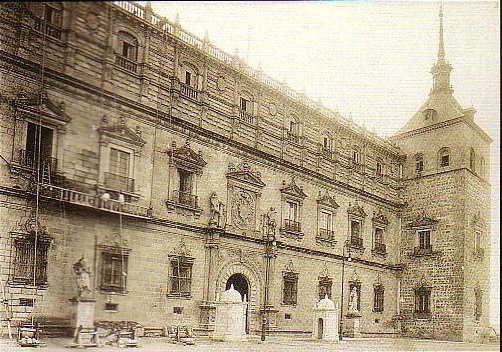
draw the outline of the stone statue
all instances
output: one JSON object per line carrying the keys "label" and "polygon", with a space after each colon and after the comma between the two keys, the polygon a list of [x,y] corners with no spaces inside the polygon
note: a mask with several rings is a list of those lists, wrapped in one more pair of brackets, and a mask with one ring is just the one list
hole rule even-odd
{"label": "stone statue", "polygon": [[271,207],[269,211],[265,214],[265,222],[264,220],[265,229],[266,233],[264,234],[275,236],[277,222],[276,221],[277,212],[274,207]]}
{"label": "stone statue", "polygon": [[349,311],[352,312],[357,312],[358,310],[358,294],[357,289],[354,285],[350,293],[349,306]]}
{"label": "stone statue", "polygon": [[219,199],[216,193],[214,192],[213,192],[210,198],[210,216],[209,225],[213,227],[219,227],[217,228],[223,227],[223,219],[224,205]]}
{"label": "stone statue", "polygon": [[76,275],[76,280],[78,293],[77,296],[79,298],[85,297],[90,295],[91,291],[91,286],[90,277],[92,274],[92,270],[86,259],[84,255],[73,265],[73,269]]}

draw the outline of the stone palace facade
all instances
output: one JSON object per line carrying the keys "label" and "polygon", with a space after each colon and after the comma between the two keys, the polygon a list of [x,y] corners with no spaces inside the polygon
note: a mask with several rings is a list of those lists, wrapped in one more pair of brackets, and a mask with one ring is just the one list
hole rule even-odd
{"label": "stone palace facade", "polygon": [[32,318],[45,326],[45,331],[66,331],[73,313],[70,301],[77,291],[73,264],[84,256],[92,268],[91,287],[96,302],[95,322],[136,322],[147,328],[187,324],[203,335],[214,328],[214,302],[231,284],[247,300],[246,331],[259,334],[265,316],[268,333],[311,332],[314,303],[328,295],[342,310],[342,329],[348,336],[350,295],[355,287],[361,336],[388,334],[452,340],[476,340],[489,323],[489,255],[490,233],[489,136],[475,124],[473,108],[462,108],[452,95],[449,63],[445,61],[441,18],[438,60],[432,69],[433,85],[427,100],[396,135],[385,140],[249,66],[237,56],[225,53],[205,39],[194,36],[179,25],[153,13],[150,5],[121,2],[0,3],[0,176],[0,270],[2,331]]}

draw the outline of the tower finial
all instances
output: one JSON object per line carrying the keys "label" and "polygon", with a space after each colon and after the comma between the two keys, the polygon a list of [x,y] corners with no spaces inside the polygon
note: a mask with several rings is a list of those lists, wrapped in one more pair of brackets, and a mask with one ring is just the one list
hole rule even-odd
{"label": "tower finial", "polygon": [[442,3],[440,6],[439,15],[440,23],[439,42],[438,59],[442,61],[444,60],[445,56],[444,44],[443,31],[443,12]]}

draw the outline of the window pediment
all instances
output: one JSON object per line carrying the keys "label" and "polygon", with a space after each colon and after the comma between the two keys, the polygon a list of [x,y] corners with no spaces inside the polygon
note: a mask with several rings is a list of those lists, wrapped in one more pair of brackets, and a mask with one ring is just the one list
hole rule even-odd
{"label": "window pediment", "polygon": [[283,195],[284,196],[288,196],[293,198],[299,201],[303,201],[307,196],[303,191],[302,188],[297,185],[296,184],[294,178],[290,184],[286,184],[286,181],[283,181],[283,185],[284,187],[280,189],[280,190]]}
{"label": "window pediment", "polygon": [[407,224],[407,228],[432,228],[436,226],[439,221],[429,216],[424,212],[416,217],[416,218]]}
{"label": "window pediment", "polygon": [[171,157],[173,163],[177,166],[188,170],[189,171],[200,173],[202,172],[202,168],[207,164],[206,162],[202,157],[200,152],[198,153],[191,149],[189,141],[187,141],[182,147],[177,147],[175,142],[172,142],[171,148],[167,152]]}
{"label": "window pediment", "polygon": [[12,103],[21,115],[21,117],[29,116],[39,118],[40,114],[44,120],[60,125],[66,124],[72,120],[65,112],[65,104],[63,100],[58,104],[56,104],[49,99],[45,90],[38,94],[30,95],[23,90],[21,90],[14,99]]}
{"label": "window pediment", "polygon": [[249,164],[245,162],[241,164],[236,166],[234,164],[230,164],[228,170],[229,170],[226,174],[227,179],[232,179],[251,186],[255,188],[262,188],[266,185],[261,179],[260,173],[252,170]]}
{"label": "window pediment", "polygon": [[389,221],[386,215],[381,212],[381,210],[378,210],[378,211],[374,213],[372,220],[375,223],[386,226],[387,224],[388,226]]}
{"label": "window pediment", "polygon": [[335,209],[338,208],[339,208],[339,204],[335,201],[334,196],[331,196],[326,192],[322,197],[319,191],[319,198],[317,199],[317,203],[324,206]]}
{"label": "window pediment", "polygon": [[365,218],[367,215],[364,210],[364,208],[357,203],[357,201],[352,205],[350,202],[348,207],[347,212],[351,215],[357,218]]}
{"label": "window pediment", "polygon": [[120,118],[117,124],[109,125],[106,117],[103,117],[99,131],[102,137],[106,137],[115,140],[119,140],[133,146],[139,147],[143,146],[146,142],[141,138],[141,134],[138,130],[134,131],[127,126],[124,118]]}

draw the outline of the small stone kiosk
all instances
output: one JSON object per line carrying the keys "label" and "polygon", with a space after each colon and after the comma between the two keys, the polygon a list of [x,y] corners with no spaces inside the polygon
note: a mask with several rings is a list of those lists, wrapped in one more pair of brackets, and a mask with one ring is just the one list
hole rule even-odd
{"label": "small stone kiosk", "polygon": [[222,293],[220,298],[216,303],[215,322],[215,326],[212,338],[216,340],[227,341],[242,341],[248,339],[245,331],[247,302],[243,302],[240,294],[232,285],[229,289]]}
{"label": "small stone kiosk", "polygon": [[338,313],[334,303],[326,294],[325,298],[321,299],[316,305],[314,309],[313,320],[313,330],[312,337],[315,339],[320,339],[330,341],[339,341],[338,326]]}
{"label": "small stone kiosk", "polygon": [[72,326],[74,329],[74,340],[70,346],[71,347],[96,347],[100,345],[99,338],[95,327],[94,326],[94,318],[96,301],[93,297],[93,294],[90,285],[90,278],[92,271],[86,260],[85,256],[82,256],[79,261],[74,264],[73,269],[76,275],[77,291],[77,296],[70,300],[73,305]]}

